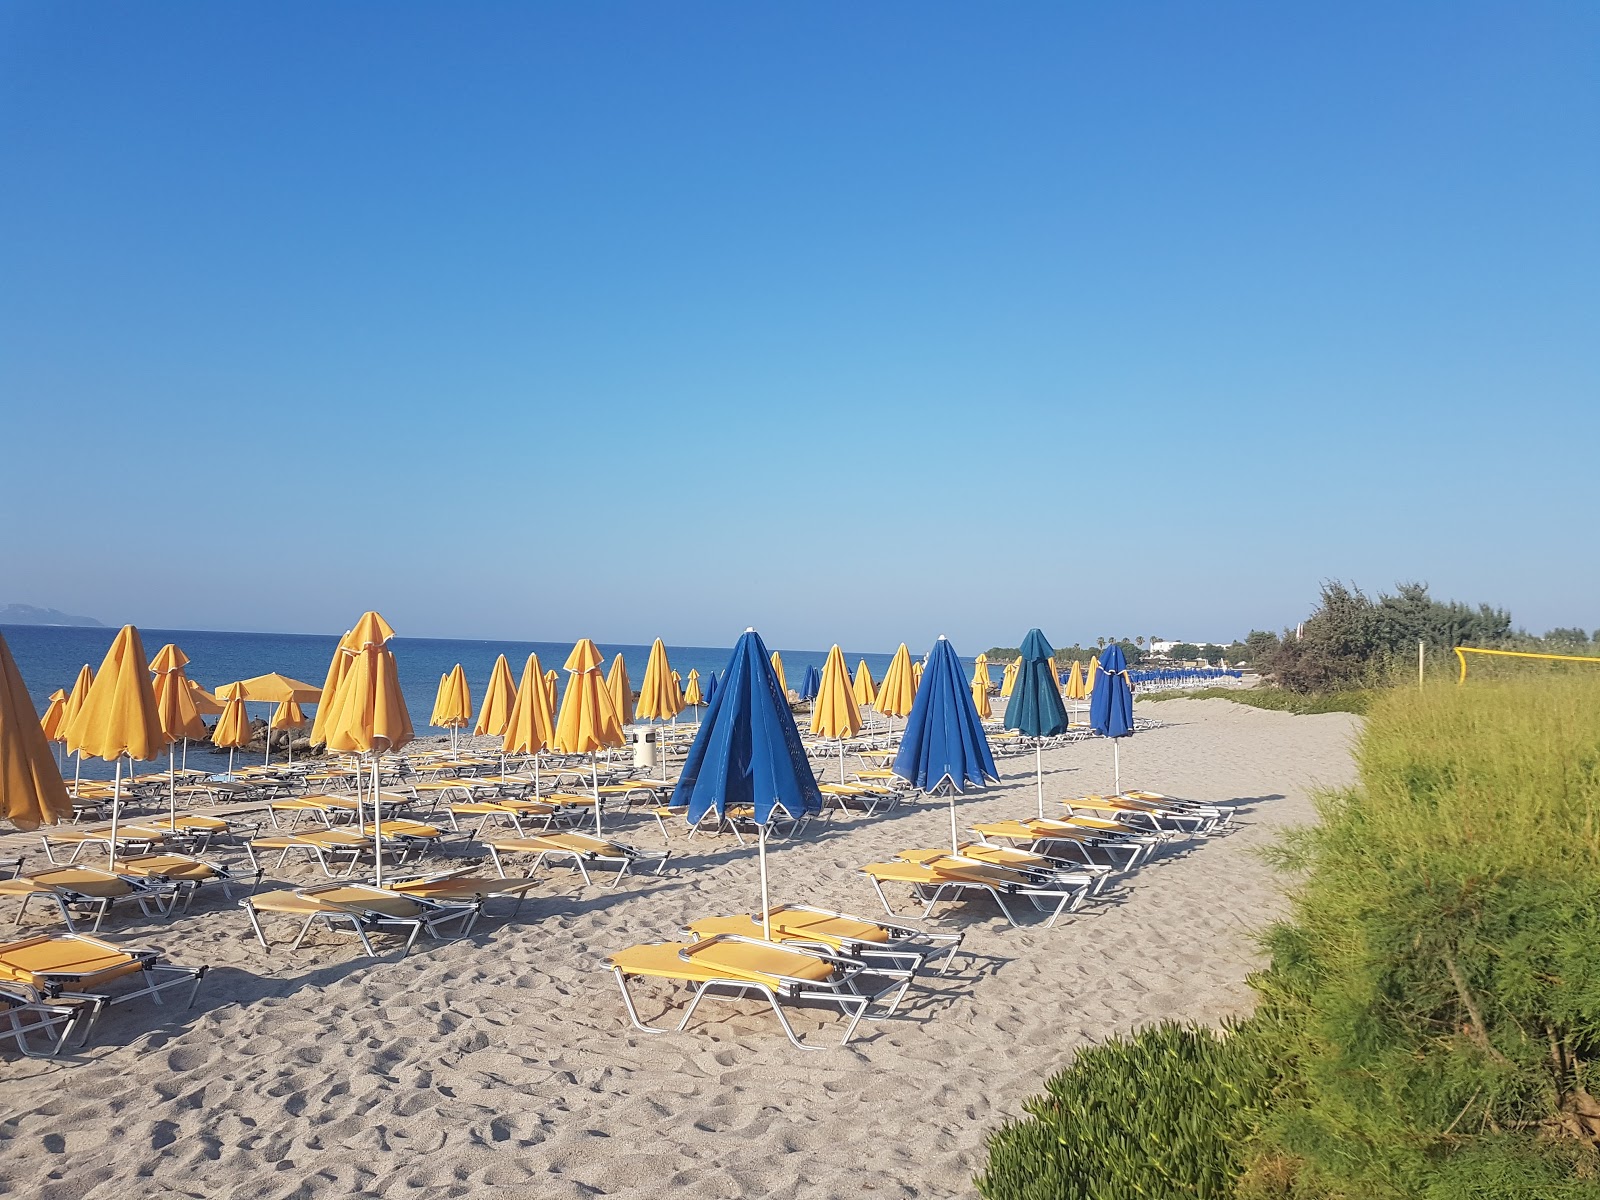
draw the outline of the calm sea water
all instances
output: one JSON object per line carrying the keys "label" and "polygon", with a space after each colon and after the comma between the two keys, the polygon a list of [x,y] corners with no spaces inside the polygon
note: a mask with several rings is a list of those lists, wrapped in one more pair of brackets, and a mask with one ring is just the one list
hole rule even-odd
{"label": "calm sea water", "polygon": [[[338,640],[336,636],[140,629],[144,647],[151,658],[164,643],[175,642],[190,658],[187,675],[210,690],[229,682],[274,671],[321,687]],[[528,654],[537,652],[545,670],[560,670],[572,648],[570,643],[422,639],[397,637],[392,643],[406,700],[419,736],[446,732],[427,725],[440,675],[461,662],[469,678],[475,712],[498,654],[505,654],[518,683]],[[96,672],[117,631],[113,629],[7,625],[0,628],[10,647],[38,711],[42,714],[54,689],[69,689],[85,662]],[[667,646],[671,667],[686,678],[690,670],[723,672],[732,648]],[[797,689],[808,666],[822,667],[828,651],[781,649],[787,683]],[[621,652],[636,691],[643,678],[650,647],[597,643],[608,661]],[[876,679],[881,679],[892,655],[846,650],[844,655],[852,672],[863,657]],[[224,768],[227,757],[190,750],[190,766],[208,770]],[[110,776],[109,764],[83,764],[85,776]],[[271,705],[251,704],[252,717],[270,716]],[[930,647],[910,648],[919,659]]]}

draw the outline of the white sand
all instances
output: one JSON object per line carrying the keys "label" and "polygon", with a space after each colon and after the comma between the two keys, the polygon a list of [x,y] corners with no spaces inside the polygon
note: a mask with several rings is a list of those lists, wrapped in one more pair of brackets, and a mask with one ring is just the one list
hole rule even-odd
{"label": "white sand", "polygon": [[[799,1053],[757,1003],[706,1005],[686,1033],[648,1037],[629,1028],[603,956],[638,941],[672,937],[681,919],[757,906],[756,853],[716,839],[684,844],[677,874],[587,889],[558,872],[515,922],[484,921],[470,940],[422,944],[406,959],[365,960],[349,936],[317,933],[300,953],[262,952],[241,913],[214,894],[174,921],[113,918],[111,939],[163,947],[176,962],[215,964],[192,1011],[128,1004],[103,1021],[89,1050],[67,1062],[5,1058],[5,1119],[0,1124],[0,1192],[56,1200],[119,1200],[147,1196],[263,1197],[414,1196],[924,1196],[969,1195],[987,1134],[1084,1044],[1165,1016],[1212,1022],[1251,1004],[1244,977],[1258,962],[1251,933],[1282,910],[1275,880],[1254,852],[1284,826],[1313,818],[1308,789],[1350,781],[1353,716],[1293,717],[1210,700],[1141,705],[1141,714],[1176,723],[1125,744],[1123,784],[1242,806],[1238,830],[1140,870],[1118,899],[1064,919],[1055,930],[1011,930],[985,901],[951,907],[937,924],[965,928],[972,958],[948,977],[917,985],[901,1018],[869,1026],[848,1049]],[[775,895],[873,915],[878,901],[858,865],[949,838],[946,809],[927,802],[875,821],[855,816],[771,853]],[[1045,756],[1047,798],[1110,790],[1109,745],[1090,741]],[[1033,758],[1001,758],[1004,785],[961,804],[964,822],[1033,812]],[[619,837],[658,846],[653,822],[631,817]],[[831,1017],[801,1015],[801,1032],[831,1040],[839,1027]],[[40,907],[23,928],[59,929]],[[286,940],[293,927],[281,918],[268,929]]]}

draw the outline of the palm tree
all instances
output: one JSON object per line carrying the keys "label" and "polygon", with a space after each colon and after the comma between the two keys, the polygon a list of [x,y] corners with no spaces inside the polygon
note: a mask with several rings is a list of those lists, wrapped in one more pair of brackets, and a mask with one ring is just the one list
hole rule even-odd
{"label": "palm tree", "polygon": [[1135,638],[1135,644],[1142,649],[1146,640],[1142,635]]}
{"label": "palm tree", "polygon": [[1102,636],[1097,638],[1097,644],[1100,649],[1104,649],[1106,642],[1106,638]]}

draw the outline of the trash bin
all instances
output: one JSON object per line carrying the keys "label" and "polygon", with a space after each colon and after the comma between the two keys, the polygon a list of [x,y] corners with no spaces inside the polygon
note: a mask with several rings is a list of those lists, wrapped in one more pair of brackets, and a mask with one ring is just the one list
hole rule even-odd
{"label": "trash bin", "polygon": [[633,765],[637,768],[652,768],[657,764],[656,751],[656,734],[654,730],[646,727],[635,728],[633,735]]}

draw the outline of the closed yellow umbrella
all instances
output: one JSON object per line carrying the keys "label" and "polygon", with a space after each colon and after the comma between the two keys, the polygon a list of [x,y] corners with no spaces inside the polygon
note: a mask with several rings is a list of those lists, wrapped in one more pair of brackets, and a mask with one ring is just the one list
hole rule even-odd
{"label": "closed yellow umbrella", "polygon": [[373,768],[372,787],[375,833],[375,880],[382,882],[382,809],[379,786],[381,755],[400,749],[410,742],[415,734],[398,679],[397,662],[387,643],[393,632],[377,613],[367,613],[356,629],[371,639],[355,648],[354,659],[340,684],[328,736],[329,749],[370,755]]}
{"label": "closed yellow umbrella", "polygon": [[558,707],[559,691],[559,676],[557,671],[553,668],[546,671],[544,679],[547,702],[552,712],[556,711]]}
{"label": "closed yellow umbrella", "polygon": [[678,692],[673,682],[672,673],[663,641],[658,637],[652,645],[636,709],[637,715],[648,720],[665,720],[675,717],[682,706]]}
{"label": "closed yellow umbrella", "polygon": [[[291,700],[284,700],[277,706],[268,722],[268,739],[270,747],[270,739],[272,731],[285,731],[303,728],[307,723],[307,719],[298,702]],[[287,762],[292,765],[292,738],[287,748]]]}
{"label": "closed yellow umbrella", "polygon": [[534,796],[539,795],[539,752],[553,745],[554,739],[553,713],[543,681],[543,669],[537,654],[529,655],[508,721],[502,744],[502,774],[505,754],[519,754],[533,757],[535,777]]}
{"label": "closed yellow umbrella", "polygon": [[41,728],[48,742],[63,741],[68,693],[63,689],[58,689],[49,696],[49,703],[46,711],[40,719]]}
{"label": "closed yellow umbrella", "polygon": [[777,676],[780,690],[787,701],[788,692],[782,659],[779,651],[773,650],[770,657],[771,664]]}
{"label": "closed yellow umbrella", "polygon": [[198,710],[184,670],[190,659],[174,644],[169,643],[161,648],[148,666],[154,676],[153,685],[160,722],[169,753],[169,828],[176,829],[176,745],[181,740],[185,746],[184,760],[186,765],[187,740],[205,737],[206,728]]}
{"label": "closed yellow umbrella", "polygon": [[683,689],[681,676],[675,669],[671,674],[675,700],[680,711],[686,706]]}
{"label": "closed yellow umbrella", "polygon": [[354,656],[353,650],[345,645],[345,640],[353,635],[353,629],[341,639],[332,656],[312,726],[310,740],[313,745],[325,744],[337,698],[338,688],[347,673]]}
{"label": "closed yellow umbrella", "polygon": [[684,698],[685,706],[697,708],[705,702],[700,685],[700,677],[697,669],[691,669],[684,690]]}
{"label": "closed yellow umbrella", "polygon": [[1017,676],[1021,666],[1022,660],[1020,655],[1008,663],[1004,671],[1000,692],[1003,697],[1009,698],[1012,694]]}
{"label": "closed yellow umbrella", "polygon": [[512,707],[516,698],[515,686],[507,659],[502,653],[497,658],[486,689],[474,731],[477,736],[503,737]]}
{"label": "closed yellow umbrella", "polygon": [[981,682],[986,688],[992,685],[992,680],[989,670],[989,662],[986,654],[980,653],[976,658],[972,682],[976,684]]}
{"label": "closed yellow umbrella", "polygon": [[975,681],[970,685],[974,703],[980,719],[985,720],[992,717],[992,708],[989,697],[989,686],[979,681]]}
{"label": "closed yellow umbrella", "polygon": [[120,808],[120,789],[123,756],[147,762],[156,758],[165,743],[151,680],[146,667],[147,659],[137,630],[130,625],[121,628],[94,678],[85,704],[66,729],[69,749],[115,763],[110,857],[114,868]]}
{"label": "closed yellow umbrella", "polygon": [[553,748],[562,753],[588,753],[592,760],[597,835],[601,830],[601,803],[598,788],[597,752],[603,749],[619,747],[623,744],[623,732],[600,669],[604,659],[592,640],[585,638],[576,643],[565,664],[569,678],[556,726]]}
{"label": "closed yellow umbrella", "polygon": [[840,783],[844,782],[845,773],[843,739],[857,735],[862,726],[862,717],[855,697],[849,672],[839,645],[835,644],[831,649],[825,663],[812,710],[811,729],[812,735],[837,739],[839,751]]}
{"label": "closed yellow umbrella", "polygon": [[[93,674],[89,665],[85,664],[81,668],[69,693],[65,706],[59,740],[67,744],[67,731],[86,702],[93,680]],[[79,752],[76,756],[75,773],[75,788],[81,776],[82,756]],[[72,747],[67,745],[68,752],[72,754]]]}
{"label": "closed yellow umbrella", "polygon": [[[247,747],[252,739],[245,702],[240,694],[230,691],[222,703],[223,710],[211,734],[212,746],[219,749],[226,747],[229,751],[229,776],[233,773],[234,753],[237,749]],[[228,691],[234,684],[218,691]]]}
{"label": "closed yellow umbrella", "polygon": [[1091,658],[1084,684],[1084,694],[1086,699],[1091,696],[1096,685],[1100,671],[1098,658]]}
{"label": "closed yellow umbrella", "polygon": [[432,709],[430,713],[429,724],[434,727],[446,727],[446,721],[450,703],[450,674],[446,672],[441,672]]}
{"label": "closed yellow umbrella", "polygon": [[912,675],[913,691],[919,690],[924,670],[924,663],[919,660],[912,663]]}
{"label": "closed yellow umbrella", "polygon": [[1084,700],[1087,695],[1084,672],[1081,661],[1075,659],[1072,664],[1064,691],[1065,698],[1072,700]]}
{"label": "closed yellow umbrella", "polygon": [[619,652],[614,659],[606,679],[606,684],[620,723],[625,726],[633,723],[635,719],[635,709],[631,681],[627,672],[624,656]]}
{"label": "closed yellow umbrella", "polygon": [[[49,742],[6,641],[0,634],[0,800],[4,815],[17,829],[30,830],[71,818],[73,808]],[[67,697],[61,692],[63,706]]]}
{"label": "closed yellow umbrella", "polygon": [[458,663],[441,680],[440,692],[436,697],[435,710],[429,724],[450,729],[452,746],[456,746],[458,731],[470,723],[472,718],[472,706],[469,682],[462,664]]}
{"label": "closed yellow umbrella", "polygon": [[907,647],[903,642],[896,652],[877,692],[875,706],[878,712],[890,718],[890,732],[893,733],[893,717],[906,717],[911,712],[915,697],[915,686],[913,664]]}
{"label": "closed yellow umbrella", "polygon": [[854,680],[853,691],[859,706],[870,706],[874,704],[877,696],[877,688],[864,658],[859,660]]}

